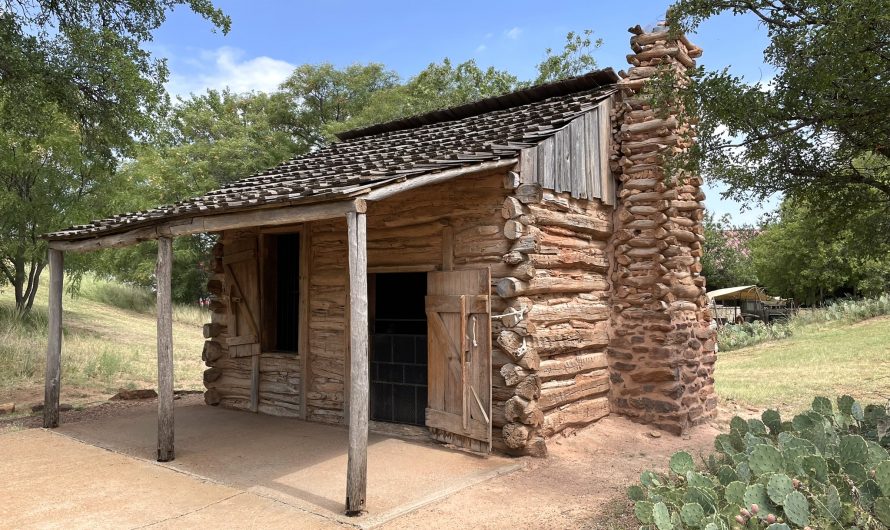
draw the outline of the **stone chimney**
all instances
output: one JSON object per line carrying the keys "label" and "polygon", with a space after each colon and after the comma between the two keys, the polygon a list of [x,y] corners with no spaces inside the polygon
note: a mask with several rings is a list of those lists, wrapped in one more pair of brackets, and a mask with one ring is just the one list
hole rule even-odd
{"label": "stone chimney", "polygon": [[701,263],[704,207],[701,177],[678,171],[668,176],[666,166],[670,156],[685,152],[692,145],[695,130],[677,97],[666,107],[656,108],[646,88],[655,76],[672,84],[675,89],[688,83],[687,69],[694,67],[702,51],[683,36],[670,37],[667,26],[661,25],[646,33],[638,26],[630,29],[632,54],[626,57],[632,67],[623,77],[615,115],[616,143],[620,150],[612,167],[620,180],[613,241],[615,261],[612,266],[612,335],[609,351],[612,411],[677,434],[712,417],[717,405],[714,390],[715,334],[711,327]]}

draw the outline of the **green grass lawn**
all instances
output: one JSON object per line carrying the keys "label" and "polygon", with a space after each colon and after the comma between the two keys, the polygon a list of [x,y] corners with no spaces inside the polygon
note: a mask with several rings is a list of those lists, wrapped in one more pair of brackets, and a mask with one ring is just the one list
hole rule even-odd
{"label": "green grass lawn", "polygon": [[[63,299],[62,401],[76,404],[105,399],[122,387],[155,388],[157,383],[156,320],[153,311],[153,295],[149,291],[84,277],[79,295],[73,298],[66,293]],[[42,401],[46,336],[47,282],[42,282],[31,315],[22,320],[13,316],[14,297],[8,285],[0,295],[0,402],[16,401],[22,405]],[[201,325],[210,316],[206,311],[195,307],[176,307],[174,314],[174,376],[176,389],[201,389],[204,366],[201,357],[203,342]]]}
{"label": "green grass lawn", "polygon": [[788,411],[797,411],[809,405],[815,395],[823,395],[832,399],[839,395],[849,394],[865,402],[883,401],[890,397],[890,317],[885,316],[863,321],[855,324],[831,323],[807,325],[788,339],[767,342],[743,349],[719,353],[716,368],[716,387],[720,398],[759,409],[772,408]]}

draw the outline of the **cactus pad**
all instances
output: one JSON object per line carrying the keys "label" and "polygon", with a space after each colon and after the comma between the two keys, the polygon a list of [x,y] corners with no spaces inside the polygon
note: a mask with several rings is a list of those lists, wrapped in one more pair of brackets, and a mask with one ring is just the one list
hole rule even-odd
{"label": "cactus pad", "polygon": [[790,530],[790,528],[787,524],[783,523],[773,523],[773,524],[768,525],[767,530]]}
{"label": "cactus pad", "polygon": [[761,416],[762,421],[769,429],[772,434],[776,435],[780,433],[782,429],[781,422],[781,417],[778,411],[770,409],[763,412]]}
{"label": "cactus pad", "polygon": [[809,503],[804,495],[797,491],[792,491],[785,498],[783,504],[783,508],[787,517],[788,521],[797,526],[803,527],[809,525]]}
{"label": "cactus pad", "polygon": [[804,473],[813,479],[825,484],[828,480],[828,465],[824,458],[818,455],[810,455],[801,459],[801,466]]}
{"label": "cactus pad", "polygon": [[639,485],[633,485],[627,488],[627,494],[630,499],[634,501],[642,501],[646,500],[646,493]]}
{"label": "cactus pad", "polygon": [[690,471],[686,473],[687,484],[692,487],[696,487],[704,489],[714,489],[715,486],[711,479],[704,475],[700,473],[694,471]]}
{"label": "cactus pad", "polygon": [[658,530],[673,530],[673,525],[670,513],[666,505],[662,502],[658,502],[653,506],[652,513],[652,519]]}
{"label": "cactus pad", "polygon": [[856,435],[849,435],[840,438],[839,453],[841,462],[846,463],[854,462],[863,464],[867,461],[868,449],[868,445],[863,437]]}
{"label": "cactus pad", "polygon": [[751,477],[751,471],[749,466],[747,462],[741,462],[736,465],[736,472],[738,476],[741,481],[746,483],[750,481]]}
{"label": "cactus pad", "polygon": [[854,398],[848,395],[844,395],[837,398],[838,411],[844,414],[850,415],[851,413],[852,407],[855,402]]}
{"label": "cactus pad", "polygon": [[717,506],[717,495],[713,490],[694,487],[689,487],[684,496],[684,502],[689,503],[695,503],[701,505],[706,511],[711,512],[715,511]]}
{"label": "cactus pad", "polygon": [[819,396],[813,399],[812,408],[815,412],[827,417],[833,415],[833,409],[831,401],[828,398]]}
{"label": "cactus pad", "polygon": [[875,480],[880,488],[884,496],[890,497],[890,460],[886,460],[878,465],[875,469]]}
{"label": "cactus pad", "polygon": [[678,475],[684,476],[690,471],[694,470],[695,467],[693,457],[687,452],[681,451],[673,454],[670,459],[670,469]]}
{"label": "cactus pad", "polygon": [[750,509],[753,504],[757,504],[760,509],[758,516],[764,518],[770,513],[774,511],[773,505],[770,500],[765,487],[763,484],[757,483],[748,486],[745,491],[744,498],[744,506],[749,509]]}
{"label": "cactus pad", "polygon": [[648,501],[640,501],[635,503],[634,508],[634,515],[644,524],[653,524],[653,503]]}
{"label": "cactus pad", "polygon": [[719,468],[717,472],[717,476],[719,481],[721,485],[727,485],[730,483],[739,479],[737,472],[730,466],[724,465]]}
{"label": "cactus pad", "polygon": [[680,516],[683,523],[687,526],[695,528],[700,527],[705,514],[702,506],[696,503],[685,503],[680,510]]}
{"label": "cactus pad", "polygon": [[868,443],[868,453],[866,461],[866,464],[869,469],[873,469],[885,460],[890,460],[890,455],[886,449],[876,443],[869,441]]}
{"label": "cactus pad", "polygon": [[890,527],[890,498],[886,497],[880,497],[875,500],[874,505],[874,511],[878,520],[886,526]]}
{"label": "cactus pad", "polygon": [[833,519],[837,519],[841,516],[842,506],[838,490],[834,485],[830,485],[826,490],[826,496],[824,504],[827,512]]}
{"label": "cactus pad", "polygon": [[745,500],[746,486],[743,482],[735,481],[727,485],[725,489],[724,496],[727,502],[735,505],[742,506],[746,505]]}
{"label": "cactus pad", "polygon": [[855,484],[860,485],[864,484],[865,482],[869,480],[868,473],[864,466],[862,464],[855,462],[850,462],[843,466],[844,471]]}
{"label": "cactus pad", "polygon": [[767,435],[767,427],[764,422],[757,419],[752,418],[747,421],[749,433],[759,436],[763,436]]}
{"label": "cactus pad", "polygon": [[734,416],[730,422],[730,433],[735,434],[739,436],[744,436],[748,431],[748,426],[747,421],[742,418],[738,416]]}
{"label": "cactus pad", "polygon": [[762,475],[768,473],[776,473],[784,470],[784,461],[781,453],[775,447],[765,444],[761,444],[754,447],[754,448],[749,456],[748,463],[751,470],[755,475]]}
{"label": "cactus pad", "polygon": [[656,487],[661,486],[661,482],[656,474],[650,471],[642,471],[640,480],[643,485],[647,487]]}
{"label": "cactus pad", "polygon": [[794,490],[791,479],[786,474],[774,474],[769,479],[767,486],[767,494],[774,504],[782,505],[786,496]]}

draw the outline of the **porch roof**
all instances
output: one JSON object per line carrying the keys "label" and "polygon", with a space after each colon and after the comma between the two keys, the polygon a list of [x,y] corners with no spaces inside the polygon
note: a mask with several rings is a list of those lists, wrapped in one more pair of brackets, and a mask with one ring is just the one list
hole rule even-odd
{"label": "porch roof", "polygon": [[288,160],[270,169],[197,197],[147,210],[122,214],[44,235],[50,241],[80,241],[115,234],[140,230],[171,221],[254,209],[346,200],[355,197],[360,197],[374,189],[427,175],[477,166],[481,170],[495,162],[516,158],[521,149],[532,146],[551,136],[579,115],[590,110],[615,91],[614,85],[619,79],[611,68],[562,81],[540,85],[472,103],[340,134],[341,140],[326,147]]}

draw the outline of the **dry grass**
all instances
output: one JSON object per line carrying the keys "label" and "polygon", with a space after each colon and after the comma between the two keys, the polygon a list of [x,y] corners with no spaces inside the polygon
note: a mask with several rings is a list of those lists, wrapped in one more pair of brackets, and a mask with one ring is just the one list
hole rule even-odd
{"label": "dry grass", "polygon": [[[154,388],[156,384],[156,321],[153,314],[153,295],[148,291],[86,277],[79,295],[73,298],[66,294],[63,300],[64,316],[64,334],[62,360],[62,377],[63,397],[99,398],[115,392],[119,387],[137,387]],[[46,316],[47,290],[44,281],[30,315],[24,319],[14,316],[12,290],[0,293],[0,401],[21,401],[24,396],[38,396],[42,393],[46,337]],[[177,389],[202,389],[202,372],[204,368],[200,355],[203,341],[200,327],[209,314],[197,307],[177,307],[174,316],[174,351],[175,385]]]}
{"label": "dry grass", "polygon": [[886,400],[890,394],[890,317],[878,317],[855,324],[835,322],[807,325],[790,338],[719,354],[716,370],[717,393],[721,398],[759,409],[776,407],[789,411],[798,411],[807,407],[815,396],[820,395],[832,398],[844,394],[849,394],[865,402]]}

